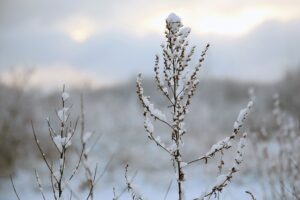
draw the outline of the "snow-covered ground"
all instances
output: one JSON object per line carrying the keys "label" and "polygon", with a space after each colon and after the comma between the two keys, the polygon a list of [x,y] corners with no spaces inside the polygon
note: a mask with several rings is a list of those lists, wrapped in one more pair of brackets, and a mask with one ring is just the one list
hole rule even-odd
{"label": "snow-covered ground", "polygon": [[[139,173],[135,179],[133,184],[136,190],[140,192],[146,199],[164,199],[170,180],[171,179],[163,180],[162,177],[167,177],[158,172],[154,172],[150,175],[143,176]],[[255,178],[250,175],[246,175],[241,179],[239,178],[235,180],[222,192],[221,199],[228,200],[246,200],[250,198],[244,191],[251,191],[258,199],[262,199],[262,190],[259,181],[259,177]],[[34,173],[33,171],[19,171],[14,178],[14,182],[21,199],[28,200],[37,200],[42,198],[37,186]],[[125,181],[122,172],[114,178],[120,177],[116,184],[106,180],[105,179],[99,182],[95,190],[95,195],[96,199],[113,199],[113,187],[115,187],[118,194],[125,188]],[[209,189],[214,180],[206,177],[201,180],[186,181],[185,188],[186,199],[192,199],[200,195],[205,189]],[[9,180],[1,179],[0,199],[7,200],[11,200],[16,199],[11,184],[7,181]],[[75,185],[80,185],[80,179],[75,179],[70,186],[74,191],[74,200],[75,196],[84,199],[88,192],[80,190]],[[176,191],[176,182],[173,180],[167,199],[172,200],[176,199],[177,196]],[[45,187],[45,193],[49,200],[53,198],[50,187]],[[127,192],[125,192],[120,199],[130,199]],[[41,179],[47,178],[46,174],[41,177]],[[187,175],[193,176],[193,173]],[[149,181],[149,176],[151,176]]]}

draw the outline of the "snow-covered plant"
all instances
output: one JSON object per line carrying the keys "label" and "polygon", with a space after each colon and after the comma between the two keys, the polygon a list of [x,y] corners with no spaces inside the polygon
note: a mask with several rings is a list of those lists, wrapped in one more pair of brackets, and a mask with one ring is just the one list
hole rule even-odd
{"label": "snow-covered plant", "polygon": [[[138,192],[134,186],[131,185],[134,183],[132,183],[133,178],[130,179],[128,173],[128,169],[129,165],[127,164],[125,167],[125,173],[126,187],[131,196],[132,200],[142,200],[144,199],[142,195]],[[116,200],[116,198],[112,199],[115,200]]]}
{"label": "snow-covered plant", "polygon": [[[63,86],[63,91],[61,95],[61,108],[56,112],[59,123],[59,127],[56,131],[53,125],[49,118],[47,118],[47,122],[49,135],[52,142],[56,150],[57,154],[57,159],[51,162],[41,146],[34,127],[32,122],[32,128],[36,144],[41,155],[50,173],[50,177],[53,194],[54,199],[60,200],[66,198],[65,189],[69,186],[69,181],[73,178],[77,171],[81,162],[83,151],[81,151],[79,159],[77,163],[74,167],[71,173],[67,174],[70,168],[67,164],[67,159],[69,156],[69,150],[72,144],[72,140],[77,128],[78,120],[74,123],[69,120],[70,116],[70,108],[67,104],[70,95],[66,92]],[[36,176],[39,188],[44,198],[42,186],[37,171]]]}
{"label": "snow-covered plant", "polygon": [[[166,29],[165,31],[166,43],[161,45],[162,49],[162,62],[160,62],[160,57],[156,54],[154,71],[155,73],[155,82],[159,90],[169,103],[166,106],[166,113],[160,110],[151,102],[150,97],[144,95],[144,90],[142,84],[142,74],[138,75],[136,83],[138,97],[144,109],[144,126],[150,140],[154,142],[158,147],[168,154],[171,158],[175,173],[177,184],[178,200],[184,199],[184,195],[185,167],[195,162],[204,160],[206,163],[218,153],[223,154],[225,150],[231,148],[231,142],[240,138],[236,152],[235,160],[228,172],[220,175],[211,190],[202,194],[197,199],[209,199],[212,195],[216,195],[222,191],[229,183],[235,173],[239,170],[239,166],[242,161],[243,149],[245,145],[245,141],[247,134],[240,135],[240,130],[247,115],[253,104],[252,100],[248,103],[247,107],[241,110],[233,127],[233,133],[229,136],[213,145],[209,151],[205,155],[191,161],[186,161],[182,152],[184,145],[184,137],[187,132],[185,128],[185,118],[189,110],[192,98],[199,83],[199,71],[203,63],[204,59],[209,47],[209,44],[204,48],[196,65],[192,67],[190,62],[195,51],[195,46],[189,48],[189,43],[187,39],[191,31],[189,27],[183,27],[181,20],[177,15],[171,13],[166,20]],[[168,127],[170,131],[169,141],[164,141],[156,133],[153,121],[157,121]]]}
{"label": "snow-covered plant", "polygon": [[267,198],[278,199],[291,199],[300,200],[300,139],[299,120],[283,110],[280,101],[279,95],[275,93],[274,98],[273,110],[274,122],[274,127],[268,129],[264,128],[265,134],[269,135],[267,142],[270,145],[263,145],[264,141],[255,141],[265,147],[260,152],[261,162],[260,167],[265,176],[264,187],[268,189],[264,191]]}
{"label": "snow-covered plant", "polygon": [[[55,160],[50,160],[43,149],[38,138],[32,122],[32,129],[36,144],[45,164],[47,167],[50,174],[50,179],[53,196],[55,200],[67,199],[67,192],[71,192],[70,193],[68,198],[76,197],[76,194],[70,186],[70,182],[78,172],[82,163],[86,176],[86,181],[88,184],[88,193],[86,199],[93,199],[94,193],[94,188],[96,183],[97,165],[94,168],[89,158],[89,153],[92,147],[88,143],[91,138],[92,134],[85,131],[84,113],[83,106],[83,99],[81,102],[81,115],[80,119],[81,125],[81,131],[80,136],[81,146],[78,161],[72,166],[68,161],[72,155],[69,149],[73,146],[72,142],[75,134],[77,132],[79,121],[79,117],[74,123],[70,118],[70,111],[69,98],[70,96],[63,87],[63,91],[61,95],[61,107],[56,112],[58,120],[58,124],[54,123],[48,118],[47,119],[48,130],[50,139],[53,145],[56,150],[57,156]],[[45,195],[40,177],[37,171],[35,171],[37,183],[43,198],[45,200]],[[93,144],[98,141],[96,139]],[[56,130],[55,127],[59,127]]]}

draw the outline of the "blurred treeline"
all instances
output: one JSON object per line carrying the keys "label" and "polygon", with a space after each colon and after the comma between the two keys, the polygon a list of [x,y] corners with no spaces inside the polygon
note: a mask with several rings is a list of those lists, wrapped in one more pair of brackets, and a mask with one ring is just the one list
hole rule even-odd
{"label": "blurred treeline", "polygon": [[[199,141],[204,148],[216,141],[216,139],[224,136],[231,132],[233,123],[239,111],[249,100],[248,89],[253,87],[256,98],[255,108],[247,124],[249,129],[258,132],[263,127],[272,128],[273,124],[271,118],[273,106],[273,94],[278,93],[280,97],[282,106],[286,112],[299,119],[300,113],[300,70],[289,71],[283,79],[275,83],[242,83],[230,80],[205,79],[200,82],[200,86],[192,105],[187,121],[187,130],[192,137],[187,137],[189,145],[186,150],[188,155],[195,156],[199,151]],[[114,154],[115,163],[125,163],[129,160],[137,160],[142,157],[147,140],[143,129],[142,114],[141,108],[137,101],[135,90],[135,82],[133,78],[125,84],[95,90],[87,88],[76,89],[67,87],[71,95],[72,113],[75,118],[79,116],[80,106],[80,95],[84,94],[84,99],[86,119],[86,127],[92,131],[103,135],[103,142],[100,141],[101,155],[107,159]],[[31,89],[26,86],[27,77],[18,76],[15,83],[8,86],[0,82],[0,175],[5,176],[18,168],[26,167],[26,161],[37,159],[38,155],[35,148],[31,131],[31,119],[36,126],[39,134],[47,152],[51,155],[51,148],[47,143],[48,139],[42,140],[48,137],[45,118],[55,119],[55,110],[58,106],[59,100],[59,91],[46,93],[39,89]],[[154,96],[153,100],[158,106],[164,104],[164,99],[157,92],[153,86],[152,80],[144,80],[145,93]],[[145,169],[153,167],[150,163],[141,163]],[[267,136],[261,134],[261,139]],[[23,76],[30,76],[28,73]]]}

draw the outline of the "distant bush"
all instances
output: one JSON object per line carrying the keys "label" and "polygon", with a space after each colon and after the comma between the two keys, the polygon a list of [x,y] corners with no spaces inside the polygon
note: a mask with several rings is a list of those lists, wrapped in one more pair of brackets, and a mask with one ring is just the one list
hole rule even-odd
{"label": "distant bush", "polygon": [[30,136],[30,120],[34,118],[33,103],[32,98],[25,93],[22,88],[10,87],[0,84],[0,139],[0,175],[7,175],[10,173],[12,173],[15,167],[15,163],[18,159],[22,152],[26,151],[27,147],[31,143]]}

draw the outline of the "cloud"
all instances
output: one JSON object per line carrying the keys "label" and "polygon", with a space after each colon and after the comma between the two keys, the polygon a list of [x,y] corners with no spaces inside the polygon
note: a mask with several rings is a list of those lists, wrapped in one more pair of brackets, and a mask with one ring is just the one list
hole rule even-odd
{"label": "cloud", "polygon": [[222,38],[215,36],[206,37],[206,40],[211,41],[212,45],[211,51],[208,57],[208,61],[211,68],[211,74],[215,76],[222,77],[222,76],[247,80],[270,81],[276,80],[282,76],[286,71],[296,67],[300,68],[300,59],[297,52],[300,44],[300,20],[296,20],[294,21],[286,22],[270,21],[263,23],[252,32],[240,38]]}
{"label": "cloud", "polygon": [[[11,66],[29,66],[44,70],[51,66],[67,66],[77,71],[85,71],[100,77],[106,77],[105,81],[121,81],[140,72],[148,74],[152,73],[154,55],[161,52],[159,46],[163,39],[163,33],[164,19],[169,12],[175,11],[182,17],[184,24],[192,28],[191,43],[202,47],[206,41],[213,45],[209,52],[205,69],[206,75],[221,77],[238,78],[245,80],[261,80],[270,81],[279,78],[287,67],[299,64],[298,52],[300,29],[300,14],[297,9],[300,5],[300,1],[290,0],[285,1],[273,0],[244,2],[235,0],[221,1],[206,1],[192,0],[188,3],[179,0],[171,1],[140,1],[135,0],[121,1],[92,0],[87,3],[68,0],[56,4],[51,1],[27,0],[29,1],[5,0],[0,2],[0,69],[4,70]],[[231,29],[225,29],[232,25]]]}
{"label": "cloud", "polygon": [[288,21],[296,18],[300,19],[300,14],[295,6],[300,6],[300,2],[294,2],[294,4],[289,4],[288,1],[283,3],[267,1],[251,1],[249,2],[228,0],[230,1],[189,1],[189,3],[184,2],[178,3],[180,2],[175,3],[171,6],[162,6],[157,9],[153,9],[151,13],[145,12],[143,17],[139,18],[138,22],[145,31],[151,31],[162,32],[164,19],[165,19],[166,13],[174,12],[180,15],[185,23],[194,28],[195,31],[201,34],[213,34],[235,36],[246,34],[250,31],[254,30],[260,24],[270,20],[284,21]]}
{"label": "cloud", "polygon": [[44,91],[56,90],[62,87],[63,85],[72,86],[79,88],[87,87],[94,88],[100,88],[114,84],[112,82],[104,77],[100,77],[88,71],[76,69],[72,67],[68,66],[64,66],[60,65],[61,66],[50,66],[42,68],[38,68],[28,71],[21,67],[10,70],[3,71],[0,77],[2,82],[8,85],[13,85],[18,84],[19,79],[24,76],[25,79],[27,79],[27,86],[30,88],[43,88]]}

